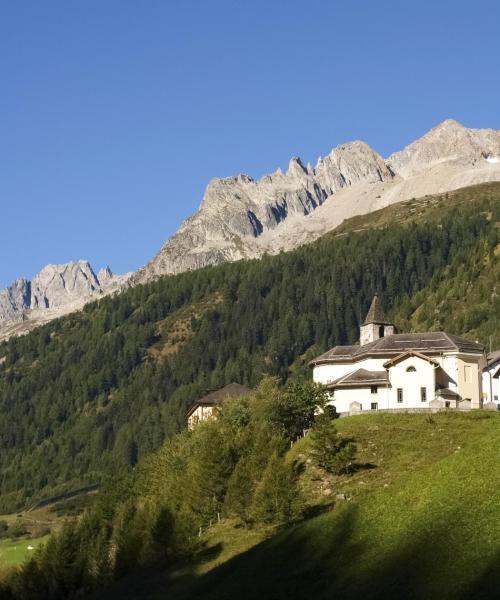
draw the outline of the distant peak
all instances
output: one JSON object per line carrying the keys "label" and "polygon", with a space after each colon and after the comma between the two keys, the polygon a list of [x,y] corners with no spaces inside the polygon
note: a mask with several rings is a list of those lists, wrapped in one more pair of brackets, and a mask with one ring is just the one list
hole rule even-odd
{"label": "distant peak", "polygon": [[289,164],[287,174],[294,174],[307,173],[307,169],[304,166],[300,158],[298,157],[292,157],[289,162]]}
{"label": "distant peak", "polygon": [[446,119],[433,128],[431,131],[443,130],[448,129],[465,129],[465,126],[453,119]]}
{"label": "distant peak", "polygon": [[97,275],[97,278],[100,284],[101,282],[107,281],[113,277],[113,274],[109,266],[100,269]]}

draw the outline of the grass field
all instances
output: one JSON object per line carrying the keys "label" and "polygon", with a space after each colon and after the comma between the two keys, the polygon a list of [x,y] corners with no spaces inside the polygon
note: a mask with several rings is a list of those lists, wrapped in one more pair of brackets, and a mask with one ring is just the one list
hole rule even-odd
{"label": "grass field", "polygon": [[[500,598],[500,414],[475,411],[470,413],[410,414],[383,414],[359,416],[340,420],[337,428],[343,433],[354,437],[359,447],[359,470],[350,477],[324,477],[308,465],[303,476],[304,491],[317,502],[318,515],[281,532],[248,531],[229,522],[213,527],[206,536],[204,552],[198,563],[182,571],[168,574],[151,573],[130,579],[107,591],[101,598],[168,600],[214,600],[259,598],[277,600],[328,599],[355,600],[475,600]],[[290,459],[307,457],[308,438],[293,446]]]}
{"label": "grass field", "polygon": [[[0,540],[0,570],[3,568],[13,566],[21,563],[41,544],[48,540],[49,536],[45,536],[43,537],[30,539],[26,538],[22,538],[15,540]],[[27,549],[30,545],[34,549],[32,550]]]}

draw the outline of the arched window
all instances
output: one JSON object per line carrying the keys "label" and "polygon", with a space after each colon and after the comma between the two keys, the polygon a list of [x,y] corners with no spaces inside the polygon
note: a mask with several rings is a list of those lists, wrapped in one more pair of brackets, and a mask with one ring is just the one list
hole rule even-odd
{"label": "arched window", "polygon": [[379,328],[379,338],[383,338],[385,334],[385,329],[383,325],[382,324]]}
{"label": "arched window", "polygon": [[415,367],[410,365],[410,366],[407,367],[406,372],[416,372],[416,368]]}

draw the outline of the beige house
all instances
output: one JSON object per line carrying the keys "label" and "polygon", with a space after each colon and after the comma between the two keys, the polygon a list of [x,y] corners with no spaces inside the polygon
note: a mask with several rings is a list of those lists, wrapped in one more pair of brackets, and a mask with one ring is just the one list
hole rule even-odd
{"label": "beige house", "polygon": [[396,334],[394,325],[389,322],[384,315],[378,295],[375,295],[366,318],[360,329],[360,345],[337,346],[312,361],[313,380],[329,387],[332,404],[338,413],[349,414],[375,410],[406,410],[455,408],[459,409],[482,408],[482,369],[485,363],[484,349],[481,345],[460,337],[442,332]]}
{"label": "beige house", "polygon": [[232,383],[220,389],[212,392],[200,399],[191,406],[186,415],[189,430],[192,430],[198,423],[217,416],[218,405],[224,400],[228,398],[233,398],[247,395],[252,391],[248,388],[236,383]]}

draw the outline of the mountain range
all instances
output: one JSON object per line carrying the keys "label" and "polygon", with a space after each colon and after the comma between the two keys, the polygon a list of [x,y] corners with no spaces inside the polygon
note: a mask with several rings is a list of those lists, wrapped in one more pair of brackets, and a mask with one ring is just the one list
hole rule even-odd
{"label": "mountain range", "polygon": [[371,212],[400,201],[454,190],[474,184],[500,180],[500,132],[492,129],[469,129],[454,120],[446,120],[407,147],[385,159],[364,142],[356,141],[337,146],[325,157],[319,159],[314,167],[310,164],[304,165],[298,157],[291,159],[286,173],[279,170],[258,180],[244,174],[221,179],[213,179],[208,185],[199,209],[183,223],[177,233],[167,240],[156,256],[137,272],[116,276],[107,268],[96,273],[87,261],[47,266],[31,280],[18,279],[9,287],[0,291],[0,339],[27,331],[36,325],[82,307],[86,302],[135,284],[146,282],[166,274],[174,274],[207,266],[291,249],[315,239],[334,229],[347,218]]}

